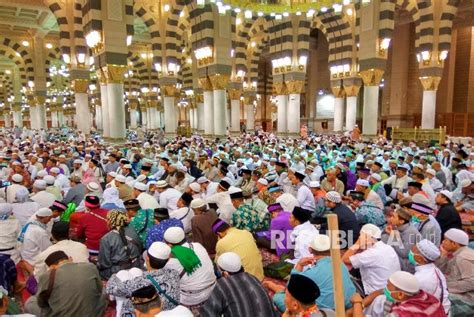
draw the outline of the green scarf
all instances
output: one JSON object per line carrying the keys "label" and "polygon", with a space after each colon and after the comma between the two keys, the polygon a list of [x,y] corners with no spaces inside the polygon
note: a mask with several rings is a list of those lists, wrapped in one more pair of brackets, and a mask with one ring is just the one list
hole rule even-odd
{"label": "green scarf", "polygon": [[189,248],[178,245],[176,245],[171,248],[171,252],[176,259],[177,257],[177,259],[183,267],[185,271],[188,275],[190,275],[198,268],[202,265],[200,260],[193,250]]}

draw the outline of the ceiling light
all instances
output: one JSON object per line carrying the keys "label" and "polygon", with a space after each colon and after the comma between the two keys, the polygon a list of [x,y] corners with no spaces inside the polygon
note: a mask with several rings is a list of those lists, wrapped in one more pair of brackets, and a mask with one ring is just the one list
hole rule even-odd
{"label": "ceiling light", "polygon": [[170,5],[169,4],[165,4],[164,7],[164,11],[167,12],[170,10]]}
{"label": "ceiling light", "polygon": [[48,49],[52,49],[53,45],[50,43],[46,43],[45,47]]}
{"label": "ceiling light", "polygon": [[27,47],[31,44],[27,41],[25,40],[21,42],[23,46]]}

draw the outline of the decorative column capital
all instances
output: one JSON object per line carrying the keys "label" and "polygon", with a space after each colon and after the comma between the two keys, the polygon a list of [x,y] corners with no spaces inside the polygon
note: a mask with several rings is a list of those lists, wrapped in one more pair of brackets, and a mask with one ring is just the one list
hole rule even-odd
{"label": "decorative column capital", "polygon": [[102,70],[102,71],[106,81],[108,84],[113,83],[119,84],[123,84],[124,80],[124,75],[126,71],[127,67],[126,65],[118,65],[108,64],[100,69]]}
{"label": "decorative column capital", "polygon": [[276,83],[273,83],[273,93],[276,95],[286,95],[288,93],[287,88],[284,82],[280,82]]}
{"label": "decorative column capital", "polygon": [[425,76],[419,78],[423,87],[424,91],[436,91],[438,88],[439,84],[441,80],[441,77],[435,76]]}
{"label": "decorative column capital", "polygon": [[129,109],[132,110],[136,110],[138,107],[138,102],[134,100],[134,101],[129,100]]}
{"label": "decorative column capital", "polygon": [[209,79],[212,85],[214,91],[215,90],[223,90],[227,87],[230,77],[230,75],[217,74],[209,76]]}
{"label": "decorative column capital", "polygon": [[238,89],[229,89],[228,91],[230,100],[240,100],[240,98],[242,94],[242,90]]}
{"label": "decorative column capital", "polygon": [[204,98],[203,94],[197,94],[196,93],[195,98],[196,103],[202,103],[204,102]]}
{"label": "decorative column capital", "polygon": [[176,86],[177,85],[161,85],[161,91],[165,98],[166,97],[175,97],[179,90],[178,89]]}
{"label": "decorative column capital", "polygon": [[344,87],[342,86],[335,86],[331,87],[331,89],[332,92],[336,99],[337,98],[343,98],[345,95]]}
{"label": "decorative column capital", "polygon": [[361,71],[360,70],[359,75],[362,79],[365,86],[379,86],[380,83],[384,73],[384,70],[380,69],[369,69],[367,70]]}
{"label": "decorative column capital", "polygon": [[20,103],[16,103],[12,105],[12,110],[15,111],[21,111],[21,105]]}
{"label": "decorative column capital", "polygon": [[105,75],[103,70],[99,68],[96,72],[98,81],[99,81],[99,85],[103,86],[107,84],[106,76]]}
{"label": "decorative column capital", "polygon": [[247,105],[253,104],[253,102],[257,99],[253,96],[245,96],[244,99],[244,104]]}
{"label": "decorative column capital", "polygon": [[198,80],[200,87],[205,91],[212,91],[213,89],[213,87],[211,82],[209,78],[209,77],[205,76],[207,77],[200,77]]}
{"label": "decorative column capital", "polygon": [[74,79],[72,82],[72,88],[75,93],[87,93],[89,81],[86,79]]}
{"label": "decorative column capital", "polygon": [[286,85],[288,93],[289,94],[300,94],[303,92],[305,85],[305,81],[303,80],[293,80],[289,81],[286,81]]}

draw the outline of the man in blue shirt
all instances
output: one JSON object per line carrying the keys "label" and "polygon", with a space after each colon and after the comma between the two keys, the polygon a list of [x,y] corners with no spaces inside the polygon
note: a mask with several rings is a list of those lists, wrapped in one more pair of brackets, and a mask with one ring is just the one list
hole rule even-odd
{"label": "man in blue shirt", "polygon": [[[330,238],[326,235],[318,234],[310,244],[309,249],[313,256],[302,258],[295,266],[290,274],[301,274],[311,279],[316,283],[320,290],[320,296],[315,300],[318,307],[323,308],[334,309],[335,305],[334,300],[333,281],[332,263],[331,258],[327,255],[330,248]],[[347,267],[341,263],[342,276],[345,304],[346,308],[351,307],[350,298],[357,291],[350,277]],[[285,312],[285,296],[284,287],[271,282],[264,282],[264,286],[276,292],[273,298],[273,302],[281,312]]]}

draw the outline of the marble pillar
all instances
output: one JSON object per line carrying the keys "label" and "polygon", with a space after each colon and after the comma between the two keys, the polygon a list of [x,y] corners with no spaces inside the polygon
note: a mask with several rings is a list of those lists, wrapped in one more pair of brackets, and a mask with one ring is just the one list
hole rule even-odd
{"label": "marble pillar", "polygon": [[136,108],[137,107],[129,107],[130,117],[130,128],[132,129],[136,129],[137,127],[138,114]]}
{"label": "marble pillar", "polygon": [[202,102],[198,102],[197,105],[197,130],[201,133],[203,133],[204,129],[204,104],[202,99]]}
{"label": "marble pillar", "polygon": [[174,94],[173,96],[165,96],[163,100],[164,110],[164,121],[165,133],[167,134],[174,135],[176,134],[177,124],[175,100]]}
{"label": "marble pillar", "polygon": [[222,137],[226,135],[226,128],[227,130],[226,121],[226,90],[213,90],[213,108],[214,112],[213,116],[214,124],[214,135]]}
{"label": "marble pillar", "polygon": [[277,95],[277,133],[280,134],[286,134],[287,132],[287,108],[288,96],[286,95]]}
{"label": "marble pillar", "polygon": [[423,87],[422,115],[422,119],[421,126],[422,129],[435,129],[436,109],[436,95],[439,84],[441,77],[431,76],[427,77],[419,77]]}
{"label": "marble pillar", "polygon": [[51,124],[52,128],[58,128],[59,126],[58,113],[57,111],[52,109],[51,112]]}
{"label": "marble pillar", "polygon": [[102,119],[102,123],[103,137],[107,138],[110,137],[110,112],[108,102],[107,86],[105,82],[100,84],[101,97]]}
{"label": "marble pillar", "polygon": [[86,135],[90,135],[91,125],[91,120],[90,116],[91,116],[89,108],[88,99],[88,93],[77,92],[75,93],[76,111],[76,118],[79,131],[80,130]]}
{"label": "marble pillar", "polygon": [[361,86],[357,84],[349,85],[344,84],[344,89],[346,97],[346,108],[345,131],[352,131],[356,125],[357,113],[357,104],[358,94]]}
{"label": "marble pillar", "polygon": [[123,82],[119,83],[109,81],[107,85],[107,93],[108,109],[110,113],[110,139],[124,139],[126,135],[125,112],[124,98],[123,97],[124,91]]}
{"label": "marble pillar", "polygon": [[287,126],[288,134],[293,135],[299,135],[300,133],[300,94],[298,93],[290,93],[288,97],[287,120]]}
{"label": "marble pillar", "polygon": [[334,97],[334,114],[333,131],[336,132],[340,132],[343,130],[344,110],[344,90],[342,86],[332,86],[331,89],[333,93]]}
{"label": "marble pillar", "polygon": [[11,117],[9,111],[10,110],[6,110],[4,113],[3,117],[4,119],[4,124],[5,128],[11,128]]}
{"label": "marble pillar", "polygon": [[96,104],[95,111],[95,125],[97,130],[103,130],[102,122],[102,108],[101,106]]}
{"label": "marble pillar", "polygon": [[213,92],[212,90],[208,91],[204,91],[203,93],[204,97],[204,124],[203,122],[204,128],[204,135],[209,136],[214,135],[214,113],[213,106],[214,108],[213,95],[214,97]]}
{"label": "marble pillar", "polygon": [[373,137],[377,136],[378,128],[379,92],[379,87],[384,71],[380,69],[368,69],[370,70],[361,71],[360,75],[364,83],[364,96],[363,117],[363,121],[362,123],[363,127],[362,131],[363,135],[369,137]]}
{"label": "marble pillar", "polygon": [[254,131],[255,127],[255,122],[254,107],[253,103],[251,103],[246,105],[245,104],[247,116],[246,126],[247,132],[251,132]]}
{"label": "marble pillar", "polygon": [[230,132],[235,134],[239,134],[240,132],[240,103],[241,105],[240,99],[232,99],[231,102],[231,121]]}
{"label": "marble pillar", "polygon": [[146,128],[147,126],[147,115],[148,111],[147,113],[147,108],[143,107],[140,108],[141,112],[141,125]]}

